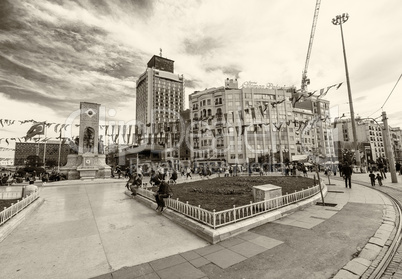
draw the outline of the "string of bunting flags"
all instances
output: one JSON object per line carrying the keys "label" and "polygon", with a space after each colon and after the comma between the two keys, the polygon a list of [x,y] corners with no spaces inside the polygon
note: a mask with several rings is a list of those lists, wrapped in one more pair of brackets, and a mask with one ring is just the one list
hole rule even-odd
{"label": "string of bunting flags", "polygon": [[[316,90],[312,92],[307,92],[303,94],[300,90],[296,91],[295,96],[292,97],[292,100],[293,108],[297,102],[303,102],[304,100],[313,96],[315,96],[318,98],[322,98],[326,96],[328,92],[331,88],[335,88],[337,90],[340,88],[343,83],[343,82],[336,84],[326,87],[319,89],[321,90]],[[315,94],[317,93],[318,95]]]}
{"label": "string of bunting flags", "polygon": [[[180,133],[179,121],[167,123],[154,123],[130,125],[99,125],[100,129],[105,130],[105,134],[108,138],[109,142],[117,143],[122,139],[123,144],[135,144],[141,142],[147,133],[150,142],[153,134],[155,143],[167,143],[169,134],[176,134]],[[235,127],[237,135],[243,135],[246,127],[254,126],[253,132],[257,132],[258,130],[263,128],[263,125],[269,125],[270,122],[254,123],[258,113],[263,118],[268,115],[267,111],[269,104],[274,108],[285,101],[284,99],[273,102],[270,102],[260,106],[247,108],[236,113],[232,111],[225,114],[205,116],[193,119],[194,123],[203,126],[204,122],[208,120],[207,124],[216,117],[221,124],[225,125],[231,122]],[[33,123],[26,135],[22,137],[0,138],[0,145],[3,141],[9,145],[10,141],[26,141],[31,138],[36,142],[46,142],[52,139],[58,139],[64,141],[74,141],[72,139],[61,136],[62,130],[67,130],[70,124],[51,123],[44,121],[40,122],[32,119],[25,120],[0,119],[0,125],[3,127],[13,125],[17,123],[23,124],[28,123]],[[304,129],[310,123],[311,127],[318,121],[326,121],[330,118],[328,116],[324,119],[314,118],[312,121],[308,120],[302,121],[294,120],[282,121],[278,123],[272,123],[276,130],[281,130],[284,124],[288,126],[293,123],[297,133]],[[317,98],[321,98],[325,96],[332,87],[338,89],[343,83],[339,83],[311,92],[304,95],[300,93],[299,97],[296,96],[292,97],[292,103],[300,101],[302,97],[307,98],[314,96],[318,92]],[[50,137],[36,138],[32,137],[38,135],[44,135],[44,130],[53,126],[54,132],[60,133],[60,136],[55,138]],[[215,128],[211,130],[208,126],[200,129],[202,135],[210,130],[214,137],[216,136]],[[251,115],[253,124],[244,124],[245,117]],[[223,133],[228,128],[232,127],[221,126]],[[241,123],[235,125],[235,118]],[[74,126],[79,127],[79,123]]]}

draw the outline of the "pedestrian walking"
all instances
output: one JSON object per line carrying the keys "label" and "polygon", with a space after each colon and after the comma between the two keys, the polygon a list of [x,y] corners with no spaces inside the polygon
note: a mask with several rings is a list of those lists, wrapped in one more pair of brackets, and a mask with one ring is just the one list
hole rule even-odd
{"label": "pedestrian walking", "polygon": [[170,181],[174,184],[176,184],[176,181],[178,177],[178,175],[175,169],[173,169],[172,176],[171,174]]}
{"label": "pedestrian walking", "polygon": [[229,177],[229,168],[227,167],[225,168],[224,177]]}
{"label": "pedestrian walking", "polygon": [[118,176],[118,179],[120,179],[121,175],[121,170],[120,166],[116,166],[116,172]]}
{"label": "pedestrian walking", "polygon": [[382,158],[380,158],[382,157],[378,158],[377,163],[378,168],[382,178],[385,179],[387,178],[385,172],[384,167],[384,163]]}
{"label": "pedestrian walking", "polygon": [[375,186],[375,182],[376,178],[375,174],[371,171],[370,170],[369,178],[370,176],[371,186]]}
{"label": "pedestrian walking", "polygon": [[308,177],[307,172],[307,167],[303,165],[302,168],[303,173],[304,177]]}
{"label": "pedestrian walking", "polygon": [[192,179],[191,172],[191,168],[189,167],[187,167],[186,172],[186,178],[187,180],[190,176],[190,179]]}
{"label": "pedestrian walking", "polygon": [[340,164],[338,164],[338,168],[340,176],[343,177],[343,166],[340,162]]}
{"label": "pedestrian walking", "polygon": [[376,180],[377,178],[379,186],[380,186],[384,185],[382,183],[383,177],[379,174],[381,173],[377,173]]}
{"label": "pedestrian walking", "polygon": [[397,162],[395,168],[396,166],[396,172],[400,174],[401,172],[401,166],[400,162]]}
{"label": "pedestrian walking", "polygon": [[351,177],[353,172],[352,169],[349,164],[347,164],[343,166],[342,171],[345,182],[345,187],[348,188],[348,185],[350,189],[351,187]]}

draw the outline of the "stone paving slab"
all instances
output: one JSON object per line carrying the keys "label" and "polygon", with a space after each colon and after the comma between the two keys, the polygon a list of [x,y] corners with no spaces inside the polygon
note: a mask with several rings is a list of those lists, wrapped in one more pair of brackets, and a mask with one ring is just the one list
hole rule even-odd
{"label": "stone paving slab", "polygon": [[332,278],[335,279],[359,279],[360,277],[360,275],[354,274],[349,271],[345,270],[341,270]]}
{"label": "stone paving slab", "polygon": [[156,272],[160,278],[161,279],[176,279],[180,278],[191,279],[197,279],[204,278],[206,275],[202,271],[195,267],[191,264],[187,262],[182,263],[175,266],[169,267],[162,270],[156,271]]}
{"label": "stone paving slab", "polygon": [[[173,235],[175,231],[171,227],[171,222],[162,215],[156,215],[153,210],[124,197],[117,193],[116,189],[121,186],[117,185],[111,185],[109,190],[102,193],[103,197],[96,194],[100,190],[88,185],[80,188],[79,195],[85,195],[92,206],[86,208],[92,210],[98,232],[94,233],[89,227],[80,232],[73,231],[73,239],[85,240],[85,235],[98,236],[103,251],[97,253],[103,259],[103,263],[99,264],[96,274],[78,268],[67,277],[62,273],[54,273],[57,277],[52,278],[114,278],[208,278],[207,274],[212,274],[224,278],[233,278],[234,271],[248,270],[254,274],[259,274],[259,277],[248,277],[245,273],[241,278],[262,278],[269,273],[270,278],[291,278],[291,269],[302,275],[303,269],[310,268],[310,274],[319,278],[324,272],[319,271],[321,264],[325,264],[330,259],[337,259],[341,251],[319,258],[308,267],[294,266],[274,274],[269,265],[274,257],[287,258],[292,255],[277,255],[276,251],[287,251],[291,253],[296,253],[292,249],[295,242],[285,236],[270,237],[261,234],[259,229],[240,234],[215,245],[209,245],[197,238],[185,240],[188,235],[177,237]],[[368,197],[374,193],[362,188],[354,187],[341,193],[327,193],[326,202],[338,201],[338,205],[334,208],[315,206],[302,210],[298,218],[296,212],[281,220],[292,219],[290,223],[278,221],[264,226],[272,228],[276,226],[292,226],[292,232],[299,232],[300,237],[312,237],[318,228],[322,229],[339,244],[353,237],[357,239],[355,235],[348,235],[348,228],[344,227],[341,235],[337,230],[336,222],[326,222],[336,218],[347,203],[372,204],[385,204],[382,197]],[[64,218],[59,214],[61,220],[82,226],[82,222],[89,214],[85,211],[76,211],[73,218]],[[85,204],[84,199],[80,197],[77,202],[67,201],[58,197],[56,201],[69,211],[77,210],[76,206]],[[156,239],[165,239],[166,235],[172,236],[181,243],[177,246],[170,244],[161,246]],[[358,278],[354,274],[344,270],[340,270],[338,279]],[[344,266],[354,271],[353,264],[362,269],[362,259],[356,259],[356,263]],[[77,260],[71,262],[71,266],[66,267],[70,270],[80,260],[82,265],[83,257],[72,254]],[[363,250],[361,255],[371,256],[377,245],[373,245],[372,249]],[[68,199],[74,198],[74,193],[71,187],[65,187]],[[53,195],[60,195],[58,187],[49,187],[44,190],[50,190]],[[147,253],[153,253],[154,260],[147,260]],[[52,199],[48,208],[58,208]],[[290,225],[296,222],[303,224],[305,228]],[[19,241],[15,238],[9,240],[9,245]],[[318,234],[319,239],[326,239],[326,235]],[[105,268],[110,271],[104,275],[100,275]],[[309,247],[308,243],[301,241],[302,246]],[[188,245],[185,249],[181,245],[190,243],[195,246]],[[153,245],[150,250],[146,250],[146,245]],[[126,220],[131,219],[137,222],[130,223]],[[386,213],[392,209],[384,207]],[[46,274],[40,278],[50,278]],[[138,241],[129,241],[138,237]],[[332,189],[342,188],[337,185]],[[136,229],[144,233],[136,233]],[[93,263],[85,262],[85,266]],[[313,278],[302,276],[298,278]],[[22,276],[17,278],[30,278]],[[45,218],[50,218],[48,213]],[[30,230],[26,226],[25,231]],[[0,249],[5,247],[0,245]]]}
{"label": "stone paving slab", "polygon": [[239,254],[228,249],[224,249],[213,253],[205,255],[204,257],[218,266],[223,269],[227,268],[235,264],[243,261],[247,259],[247,258]]}
{"label": "stone paving slab", "polygon": [[362,258],[358,258],[351,260],[347,265],[343,267],[343,269],[351,272],[360,276],[365,272],[370,265],[371,263],[372,262]]}

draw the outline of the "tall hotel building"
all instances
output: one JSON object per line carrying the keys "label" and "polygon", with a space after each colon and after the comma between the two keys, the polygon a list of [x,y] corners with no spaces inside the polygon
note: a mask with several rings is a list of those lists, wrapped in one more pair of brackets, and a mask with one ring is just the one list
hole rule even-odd
{"label": "tall hotel building", "polygon": [[174,74],[174,61],[160,56],[154,55],[148,63],[146,71],[141,75],[137,81],[136,90],[136,117],[137,123],[147,124],[150,123],[159,123],[176,121],[179,117],[179,113],[184,109],[184,80],[183,75]]}

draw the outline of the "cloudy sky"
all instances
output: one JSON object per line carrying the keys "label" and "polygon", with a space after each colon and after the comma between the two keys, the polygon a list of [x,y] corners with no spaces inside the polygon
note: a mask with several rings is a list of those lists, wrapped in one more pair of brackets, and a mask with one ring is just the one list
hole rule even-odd
{"label": "cloudy sky", "polygon": [[[108,119],[115,121],[129,121],[135,119],[135,83],[139,75],[144,72],[146,63],[162,48],[163,56],[175,61],[175,72],[184,75],[186,82],[186,95],[205,88],[222,86],[225,78],[238,78],[240,84],[246,81],[254,81],[260,84],[293,85],[300,88],[301,76],[305,61],[316,0],[252,0],[248,1],[232,0],[196,0],[192,1],[162,0],[52,0],[0,0],[0,119],[24,120],[29,119],[59,123],[63,123],[70,114],[79,108],[79,102],[83,101],[100,103],[105,106]],[[402,7],[399,0],[368,1],[360,0],[322,0],[308,72],[311,83],[308,90],[314,90],[345,81],[345,72],[339,26],[334,26],[330,20],[337,15],[346,12],[351,16],[343,26],[355,112],[362,117],[377,117],[381,115],[381,108],[402,73],[402,26],[400,22]],[[402,115],[400,111],[402,80],[383,108],[388,113],[390,126],[402,126]],[[330,91],[327,96],[333,107],[333,114],[349,112],[346,82],[339,90]],[[22,137],[29,128],[31,124],[18,125],[0,128],[0,137]],[[0,146],[6,146],[3,141]]]}

